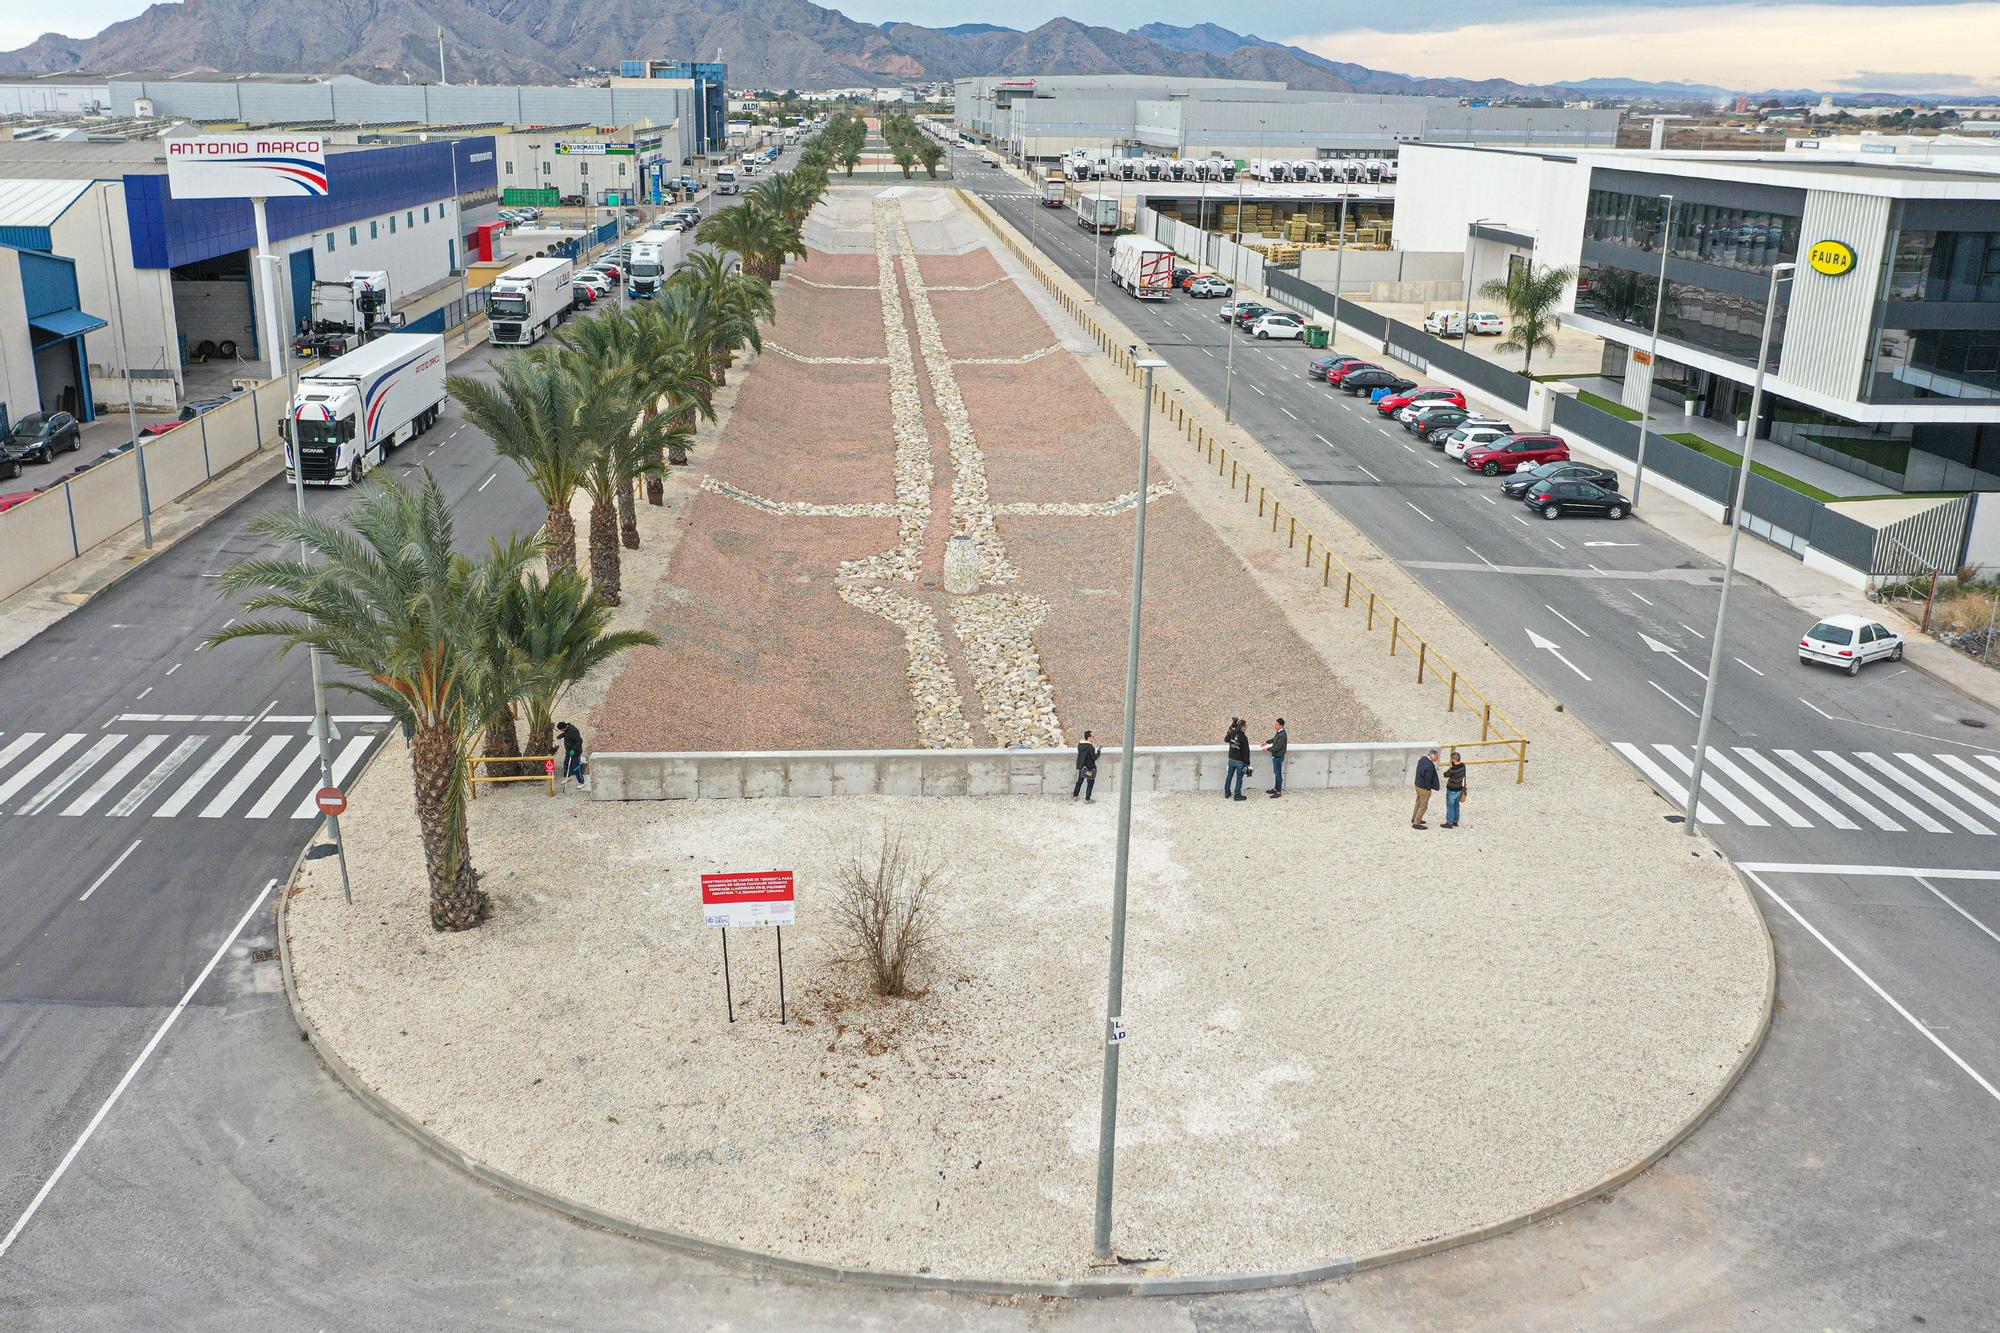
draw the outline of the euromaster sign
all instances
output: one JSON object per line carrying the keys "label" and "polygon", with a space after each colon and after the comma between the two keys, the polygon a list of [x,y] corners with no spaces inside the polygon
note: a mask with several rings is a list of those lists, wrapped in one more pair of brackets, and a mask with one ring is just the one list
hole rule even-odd
{"label": "euromaster sign", "polygon": [[1808,251],[1807,260],[1811,268],[1824,275],[1839,276],[1850,272],[1858,262],[1853,248],[1842,241],[1823,240],[1813,244]]}
{"label": "euromaster sign", "polygon": [[323,138],[313,134],[241,133],[170,138],[164,141],[170,189],[174,199],[326,197],[329,193]]}
{"label": "euromaster sign", "polygon": [[602,156],[635,156],[635,144],[598,141],[556,141],[553,150],[558,155]]}

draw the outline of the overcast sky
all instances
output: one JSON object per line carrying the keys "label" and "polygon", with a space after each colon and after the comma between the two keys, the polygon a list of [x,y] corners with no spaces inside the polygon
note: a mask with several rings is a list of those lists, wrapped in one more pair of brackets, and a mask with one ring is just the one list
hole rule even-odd
{"label": "overcast sky", "polygon": [[[1700,0],[1406,0],[1398,4],[1344,0],[1302,5],[1296,0],[1239,0],[1224,7],[1205,0],[1017,0],[1003,9],[1013,27],[1028,28],[1059,15],[1122,29],[1153,21],[1190,25],[1208,21],[1379,69],[1430,76],[1505,77],[1531,83],[1609,76],[1707,83],[1741,88],[1817,87],[1831,90],[2000,93],[2000,0],[1837,0],[1710,3]],[[22,46],[50,27],[83,37],[143,9],[147,0],[70,0],[55,6],[12,0],[0,4],[0,50]],[[969,0],[851,0],[833,6],[864,22],[899,19],[939,26],[992,19],[994,6]]]}

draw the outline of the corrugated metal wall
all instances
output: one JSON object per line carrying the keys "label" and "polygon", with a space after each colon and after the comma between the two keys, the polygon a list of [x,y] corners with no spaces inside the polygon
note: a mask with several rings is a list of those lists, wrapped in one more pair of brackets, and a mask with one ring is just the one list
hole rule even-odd
{"label": "corrugated metal wall", "polygon": [[[1807,194],[1801,227],[1799,265],[1792,283],[1784,344],[1777,373],[1790,385],[1839,398],[1856,398],[1869,357],[1875,299],[1880,289],[1891,200],[1885,196],[1813,190]],[[1811,246],[1824,241],[1842,241],[1856,252],[1854,268],[1838,276],[1819,273],[1807,261]]]}

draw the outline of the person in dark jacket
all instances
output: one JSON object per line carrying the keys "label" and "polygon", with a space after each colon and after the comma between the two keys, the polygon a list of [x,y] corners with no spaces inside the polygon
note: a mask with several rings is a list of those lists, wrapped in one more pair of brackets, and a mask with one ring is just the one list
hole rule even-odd
{"label": "person in dark jacket", "polygon": [[1450,762],[1444,773],[1446,820],[1441,828],[1454,829],[1459,827],[1461,806],[1467,791],[1467,766],[1462,760],[1459,752],[1453,750],[1450,755]]}
{"label": "person in dark jacket", "polygon": [[1251,752],[1244,719],[1232,717],[1225,738],[1228,754],[1228,766],[1225,779],[1224,797],[1240,801],[1247,799],[1243,793],[1243,783],[1250,769]]}
{"label": "person in dark jacket", "polygon": [[566,778],[573,776],[579,786],[584,786],[586,776],[583,755],[583,739],[579,729],[573,724],[563,720],[556,725],[557,736],[563,751],[561,774]]}
{"label": "person in dark jacket", "polygon": [[1092,803],[1095,779],[1100,748],[1092,742],[1093,731],[1086,730],[1077,748],[1076,761],[1076,778],[1072,793],[1073,801],[1080,793],[1085,803]]}
{"label": "person in dark jacket", "polygon": [[1285,720],[1281,716],[1276,721],[1274,733],[1262,746],[1270,754],[1273,770],[1273,786],[1266,793],[1272,798],[1282,797],[1283,791],[1284,764],[1288,745],[1288,735]]}
{"label": "person in dark jacket", "polygon": [[1439,754],[1438,749],[1432,748],[1418,762],[1415,777],[1415,803],[1411,826],[1415,829],[1426,829],[1425,816],[1432,792],[1439,789],[1440,783],[1436,760]]}

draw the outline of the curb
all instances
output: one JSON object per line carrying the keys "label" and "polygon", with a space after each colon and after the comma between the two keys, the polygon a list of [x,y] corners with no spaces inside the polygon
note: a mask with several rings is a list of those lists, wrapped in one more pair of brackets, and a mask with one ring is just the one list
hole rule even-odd
{"label": "curb", "polygon": [[1761,925],[1765,947],[1764,990],[1757,1029],[1727,1074],[1661,1144],[1596,1182],[1523,1213],[1465,1231],[1361,1256],[1341,1256],[1296,1269],[1179,1277],[1091,1278],[1045,1281],[946,1276],[824,1264],[638,1224],[524,1182],[454,1147],[372,1088],[329,1046],[300,1003],[289,945],[288,905],[306,854],[303,848],[277,904],[277,937],[286,1001],[295,1023],[332,1076],[365,1106],[443,1161],[485,1183],[575,1221],[705,1259],[731,1261],[787,1274],[879,1289],[935,1291],[965,1294],[1077,1297],[1194,1295],[1255,1291],[1337,1278],[1430,1255],[1514,1231],[1621,1188],[1670,1154],[1721,1106],[1759,1053],[1770,1029],[1777,979],[1774,942],[1760,906],[1734,865],[1723,858]]}

